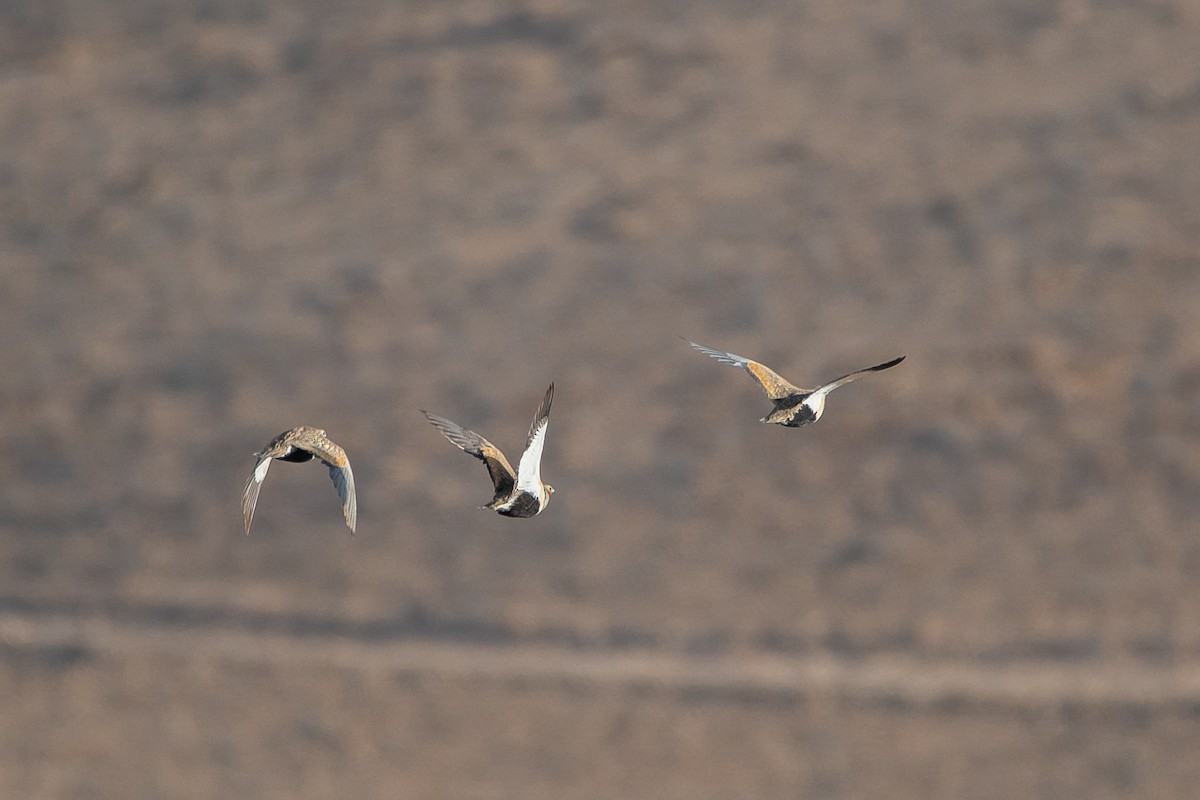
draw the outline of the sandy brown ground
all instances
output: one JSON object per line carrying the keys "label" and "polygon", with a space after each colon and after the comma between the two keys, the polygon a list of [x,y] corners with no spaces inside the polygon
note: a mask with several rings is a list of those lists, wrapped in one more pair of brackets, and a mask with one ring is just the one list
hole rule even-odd
{"label": "sandy brown ground", "polygon": [[[527,2],[29,0],[0,4],[0,536],[0,798],[159,798],[1153,798],[1194,797],[1200,774],[1200,5],[1182,0],[1129,5],[1069,0]],[[479,430],[515,458],[538,398],[552,379],[557,386],[543,474],[559,491],[542,517],[514,522],[474,508],[490,496],[484,470],[446,443],[416,411],[426,407]],[[251,538],[242,536],[239,497],[257,447],[294,424],[321,425],[350,453],[359,487],[359,536],[350,538],[322,468],[281,464],[270,471]],[[837,391],[819,425],[796,431],[756,424],[769,405],[746,376],[690,350],[677,335],[760,359],[802,385],[906,353],[904,365]]]}

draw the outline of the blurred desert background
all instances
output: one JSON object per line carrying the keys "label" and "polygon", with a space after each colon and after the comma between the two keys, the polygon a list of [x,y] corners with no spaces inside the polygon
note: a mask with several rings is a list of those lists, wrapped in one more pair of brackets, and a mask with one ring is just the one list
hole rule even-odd
{"label": "blurred desert background", "polygon": [[[223,0],[17,0],[0,4],[0,658],[0,798],[69,800],[178,798],[757,799],[1190,798],[1200,780],[1200,5],[1183,0],[1130,4],[1083,0],[729,0],[468,2]],[[425,407],[480,431],[516,459],[538,399],[552,379],[557,387],[542,474],[559,490],[541,517],[512,521],[475,508],[491,496],[485,469],[445,442],[416,410]],[[358,485],[359,533],[350,537],[323,467],[277,463],[264,485],[252,537],[243,536],[239,499],[258,447],[295,424],[319,425],[349,451]],[[761,360],[802,385],[907,353],[905,364],[835,392],[819,425],[794,431],[755,422],[770,405],[747,376],[691,350],[678,336]]]}

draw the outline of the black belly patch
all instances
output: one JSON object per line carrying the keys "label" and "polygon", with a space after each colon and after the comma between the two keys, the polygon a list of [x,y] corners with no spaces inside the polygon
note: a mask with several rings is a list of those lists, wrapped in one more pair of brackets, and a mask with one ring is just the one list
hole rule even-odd
{"label": "black belly patch", "polygon": [[809,394],[794,394],[774,401],[774,408],[772,412],[772,416],[788,412],[792,412],[786,418],[780,419],[776,417],[775,421],[785,427],[798,427],[814,422],[816,418],[811,408],[803,403]]}
{"label": "black belly patch", "polygon": [[789,427],[797,427],[813,423],[816,419],[816,415],[811,407],[807,405],[800,405],[794,414],[786,424]]}
{"label": "black belly patch", "polygon": [[501,515],[519,518],[525,518],[534,516],[540,511],[540,503],[537,497],[531,494],[523,492],[514,498],[510,506],[506,508],[497,510]]}
{"label": "black belly patch", "polygon": [[277,457],[277,460],[285,461],[295,463],[303,463],[312,460],[314,457],[313,453],[299,448],[292,447],[287,453],[281,456]]}

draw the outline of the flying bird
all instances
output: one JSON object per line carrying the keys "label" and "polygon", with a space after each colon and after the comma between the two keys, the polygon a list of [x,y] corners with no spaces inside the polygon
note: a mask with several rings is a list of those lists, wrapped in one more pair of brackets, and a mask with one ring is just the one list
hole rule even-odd
{"label": "flying bird", "polygon": [[742,368],[761,386],[774,405],[772,411],[759,422],[779,424],[788,427],[797,427],[816,422],[822,416],[825,406],[826,396],[835,389],[867,373],[885,370],[897,365],[905,359],[903,355],[890,361],[849,373],[815,389],[805,389],[795,386],[761,363],[730,353],[709,348],[685,339],[695,349],[721,362]]}
{"label": "flying bird", "polygon": [[272,460],[301,463],[317,458],[327,467],[341,502],[346,522],[353,536],[356,524],[357,508],[353,476],[348,458],[344,450],[328,438],[324,430],[306,426],[301,426],[287,431],[274,438],[256,456],[257,462],[254,470],[247,483],[243,498],[244,521],[246,534],[250,533],[252,519],[260,490]]}
{"label": "flying bird", "polygon": [[515,472],[502,452],[487,440],[473,431],[465,429],[452,421],[422,409],[421,413],[453,444],[472,456],[484,462],[494,486],[494,498],[482,507],[493,510],[504,516],[519,518],[528,518],[539,514],[548,504],[554,488],[541,480],[540,467],[554,388],[551,383],[537,411],[529,431],[525,448]]}

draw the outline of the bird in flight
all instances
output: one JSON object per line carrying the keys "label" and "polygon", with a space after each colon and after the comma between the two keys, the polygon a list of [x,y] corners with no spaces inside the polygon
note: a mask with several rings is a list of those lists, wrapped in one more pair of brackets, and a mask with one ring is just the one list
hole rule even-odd
{"label": "bird in flight", "polygon": [[287,431],[274,438],[256,456],[257,462],[254,470],[247,483],[243,498],[244,521],[246,534],[250,533],[252,519],[260,490],[272,460],[300,463],[317,458],[327,467],[342,504],[345,520],[353,536],[356,524],[357,508],[353,476],[348,458],[344,450],[328,438],[324,430],[306,426],[301,426]]}
{"label": "bird in flight", "polygon": [[482,436],[447,419],[424,410],[420,410],[438,430],[453,444],[472,456],[484,462],[493,483],[495,492],[491,501],[482,507],[493,510],[504,516],[519,518],[533,517],[545,509],[554,491],[552,486],[541,480],[540,467],[554,387],[551,383],[537,411],[529,431],[525,448],[515,472],[502,452]]}
{"label": "bird in flight", "polygon": [[774,405],[772,411],[759,422],[779,424],[788,427],[797,427],[816,422],[823,413],[827,394],[867,373],[885,370],[897,365],[905,359],[903,355],[890,361],[849,373],[815,389],[805,389],[795,386],[761,363],[730,353],[709,348],[685,339],[695,349],[721,362],[742,368],[761,386]]}

